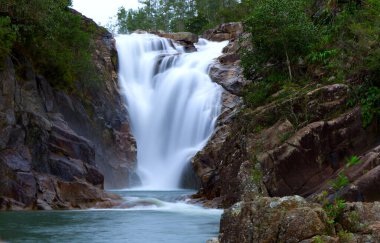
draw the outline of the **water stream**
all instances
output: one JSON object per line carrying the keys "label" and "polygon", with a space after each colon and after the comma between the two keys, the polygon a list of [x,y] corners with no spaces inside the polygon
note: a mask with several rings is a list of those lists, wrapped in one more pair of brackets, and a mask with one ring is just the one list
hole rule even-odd
{"label": "water stream", "polygon": [[193,156],[204,147],[213,131],[215,123],[220,111],[220,103],[222,90],[220,86],[212,82],[208,74],[209,66],[213,59],[221,55],[223,47],[228,43],[209,42],[202,39],[197,46],[198,51],[193,53],[184,53],[183,48],[163,38],[148,34],[132,34],[117,37],[117,47],[119,55],[119,82],[124,93],[132,130],[137,142],[137,149],[138,173],[143,184],[143,188],[152,189],[178,189],[183,169]]}

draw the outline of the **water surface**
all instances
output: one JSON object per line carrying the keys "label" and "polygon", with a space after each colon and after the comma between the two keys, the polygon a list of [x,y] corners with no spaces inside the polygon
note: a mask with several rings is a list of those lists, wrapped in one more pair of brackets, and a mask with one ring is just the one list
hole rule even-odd
{"label": "water surface", "polygon": [[27,212],[6,212],[0,213],[0,238],[8,242],[118,242],[141,243],[147,242],[152,243],[203,243],[208,239],[214,237],[218,234],[221,210],[207,209],[198,206],[185,203],[185,196],[194,192],[186,190],[179,190],[175,191],[120,191],[116,192],[124,197],[127,203],[133,204],[139,200],[144,203],[128,209],[92,210],[70,211],[49,211]]}

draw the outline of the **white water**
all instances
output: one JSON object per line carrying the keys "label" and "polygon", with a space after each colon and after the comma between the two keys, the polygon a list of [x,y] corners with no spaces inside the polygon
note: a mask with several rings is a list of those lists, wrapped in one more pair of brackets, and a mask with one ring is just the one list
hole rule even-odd
{"label": "white water", "polygon": [[220,105],[222,89],[208,77],[209,66],[213,59],[221,55],[223,47],[227,44],[226,42],[218,43],[203,40],[196,46],[199,52],[191,53],[184,53],[182,47],[174,45],[166,39],[147,34],[133,34],[117,36],[117,47],[119,55],[119,81],[124,94],[131,124],[132,132],[136,139],[138,150],[137,154],[138,172],[143,184],[143,188],[167,190],[178,188],[183,170],[192,157],[205,146],[214,129],[215,123],[220,111]]}

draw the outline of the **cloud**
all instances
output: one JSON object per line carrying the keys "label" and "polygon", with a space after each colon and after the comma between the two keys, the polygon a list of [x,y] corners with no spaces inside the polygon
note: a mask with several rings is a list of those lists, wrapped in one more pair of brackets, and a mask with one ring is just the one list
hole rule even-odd
{"label": "cloud", "polygon": [[133,8],[137,8],[138,4],[138,0],[80,0],[73,0],[73,8],[80,12],[87,17],[93,19],[97,23],[104,26],[108,23],[113,16],[115,16],[119,7],[123,6],[127,9]]}

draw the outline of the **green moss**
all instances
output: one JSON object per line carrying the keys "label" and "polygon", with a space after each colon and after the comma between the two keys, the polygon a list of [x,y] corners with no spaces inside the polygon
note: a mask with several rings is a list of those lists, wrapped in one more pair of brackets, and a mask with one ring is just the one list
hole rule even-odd
{"label": "green moss", "polygon": [[344,243],[351,242],[354,238],[354,237],[353,233],[349,232],[345,230],[342,230],[338,232],[339,242]]}
{"label": "green moss", "polygon": [[313,239],[313,243],[324,243],[324,242],[321,236],[316,236],[314,237],[313,237],[312,241]]}

